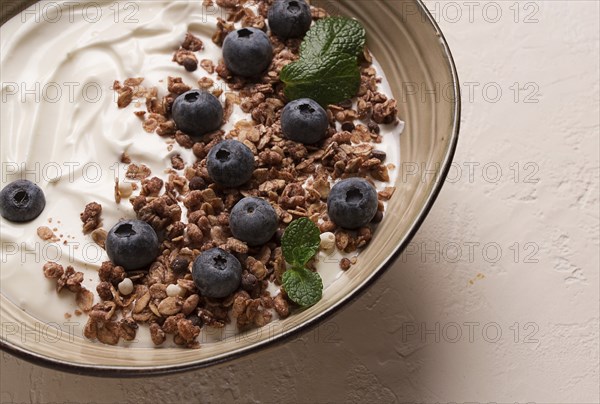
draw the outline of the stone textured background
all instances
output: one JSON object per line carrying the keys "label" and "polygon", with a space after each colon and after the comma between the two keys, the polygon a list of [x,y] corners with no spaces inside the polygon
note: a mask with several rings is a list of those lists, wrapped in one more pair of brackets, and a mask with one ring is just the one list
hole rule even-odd
{"label": "stone textured background", "polygon": [[599,6],[597,1],[545,1],[426,2],[444,31],[456,59],[463,88],[463,122],[457,155],[450,177],[429,217],[401,259],[363,296],[320,327],[287,344],[221,366],[180,375],[142,380],[117,380],[75,376],[37,367],[3,353],[1,357],[0,402],[157,402],[171,403],[192,400],[210,402],[480,402],[599,403]]}

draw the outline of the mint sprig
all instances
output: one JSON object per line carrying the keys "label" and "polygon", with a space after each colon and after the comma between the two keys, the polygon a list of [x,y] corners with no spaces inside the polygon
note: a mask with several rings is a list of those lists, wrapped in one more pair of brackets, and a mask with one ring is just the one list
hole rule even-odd
{"label": "mint sprig", "polygon": [[356,94],[360,85],[360,70],[358,64],[358,57],[364,48],[366,40],[366,32],[363,27],[358,21],[343,17],[331,17],[317,21],[307,33],[301,45],[299,60],[285,66],[282,70],[280,76],[281,81],[285,83],[285,94],[289,99],[308,98],[313,99],[323,106],[339,102],[352,97]]}
{"label": "mint sprig", "polygon": [[301,60],[286,66],[280,77],[286,83],[285,94],[290,99],[309,98],[314,100],[323,106],[336,103],[355,95],[360,84],[360,72],[357,67],[356,57],[345,54],[331,54],[320,60]]}
{"label": "mint sprig", "polygon": [[323,286],[322,280],[318,273],[310,271],[309,269],[302,267],[293,267],[285,272],[282,277],[282,281],[287,294],[293,301],[303,307],[307,307],[315,304],[321,299]]}
{"label": "mint sprig", "polygon": [[310,271],[305,266],[318,251],[320,243],[320,232],[317,226],[307,218],[301,218],[292,222],[286,229],[282,237],[281,244],[284,257],[291,267],[284,272],[282,276],[282,282],[287,294],[291,300],[303,307],[311,306],[320,300],[322,296],[323,284],[321,278],[318,273]]}
{"label": "mint sprig", "polygon": [[306,34],[300,48],[300,58],[318,58],[327,54],[338,53],[342,53],[354,56],[359,56],[363,50],[366,40],[366,32],[363,26],[356,20],[344,17],[330,17],[317,21]]}
{"label": "mint sprig", "polygon": [[286,229],[282,237],[281,242],[283,254],[287,262],[294,266],[304,266],[318,251],[320,243],[320,232],[318,228],[312,221],[307,218],[301,218],[292,222]]}

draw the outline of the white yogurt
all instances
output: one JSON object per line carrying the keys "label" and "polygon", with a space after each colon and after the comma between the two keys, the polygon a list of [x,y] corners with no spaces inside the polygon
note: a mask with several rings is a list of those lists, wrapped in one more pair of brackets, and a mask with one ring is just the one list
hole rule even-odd
{"label": "white yogurt", "polygon": [[[116,205],[113,194],[115,176],[123,182],[126,165],[119,163],[121,153],[126,151],[135,163],[148,165],[155,176],[165,178],[164,170],[171,167],[170,157],[179,152],[187,164],[194,161],[193,153],[175,144],[170,152],[166,140],[143,130],[141,123],[133,114],[133,110],[145,110],[144,105],[118,109],[112,81],[133,77],[144,77],[143,87],[159,87],[159,96],[166,94],[166,76],[178,76],[195,88],[198,79],[208,75],[201,67],[191,74],[171,60],[188,30],[203,40],[205,49],[197,53],[198,59],[210,59],[217,63],[222,51],[210,39],[215,29],[217,17],[224,17],[226,13],[214,7],[205,8],[200,1],[165,1],[79,3],[59,2],[40,2],[10,20],[0,28],[2,106],[0,120],[1,187],[18,178],[33,180],[43,189],[48,203],[42,215],[28,224],[15,224],[0,218],[1,261],[0,266],[0,293],[41,321],[81,335],[86,319],[86,315],[64,318],[65,313],[73,313],[77,307],[73,294],[65,290],[59,296],[55,291],[55,282],[43,277],[42,266],[46,261],[57,261],[63,265],[70,265],[85,274],[84,285],[93,292],[98,281],[97,270],[107,256],[88,236],[83,235],[79,214],[87,203],[95,201],[102,205],[103,228],[108,229],[122,218],[134,218],[135,214],[127,199]],[[398,166],[400,125],[381,126],[384,143],[376,147],[387,152],[387,161]],[[339,254],[328,253],[320,259],[319,270],[324,282],[325,289],[344,274],[338,267]],[[36,236],[38,226],[54,228],[61,241],[47,244]],[[147,330],[141,327],[135,344],[126,344],[132,347],[152,346]],[[251,118],[236,107],[231,118],[223,129],[227,131],[239,120]],[[391,91],[384,78],[379,90],[390,96]],[[206,332],[203,343],[219,339]],[[390,175],[393,183],[397,170],[391,170]],[[379,75],[383,74],[378,64],[374,62]]]}

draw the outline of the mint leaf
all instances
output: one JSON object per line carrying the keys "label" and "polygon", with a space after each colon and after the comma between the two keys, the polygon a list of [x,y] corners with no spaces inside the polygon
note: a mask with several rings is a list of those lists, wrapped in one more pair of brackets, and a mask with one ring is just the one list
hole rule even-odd
{"label": "mint leaf", "polygon": [[345,54],[330,54],[318,61],[308,60],[302,60],[288,65],[282,70],[280,78],[286,85],[285,94],[289,99],[310,98],[316,101],[323,106],[336,103],[354,96],[358,91],[360,84],[360,72],[357,66],[357,57]]}
{"label": "mint leaf", "polygon": [[300,57],[304,59],[309,58],[316,58],[326,54],[335,53],[343,53],[354,56],[359,56],[363,50],[366,40],[366,32],[363,26],[356,20],[343,17],[332,17],[318,20],[307,33],[300,47]]}
{"label": "mint leaf", "polygon": [[282,250],[284,257],[292,266],[283,273],[282,278],[283,286],[291,300],[303,307],[311,306],[320,300],[322,295],[323,285],[321,278],[318,274],[303,267],[318,251],[320,243],[320,232],[318,227],[308,218],[300,218],[290,223],[283,234],[281,241]]}
{"label": "mint leaf", "polygon": [[300,218],[290,223],[283,234],[281,241],[282,250],[285,260],[292,265],[297,266],[303,266],[317,253],[320,243],[320,232],[318,227],[308,218]]}
{"label": "mint leaf", "polygon": [[308,307],[318,302],[322,296],[323,285],[322,280],[318,273],[309,270],[303,267],[293,267],[284,272],[282,279],[283,285],[288,296],[291,300],[303,307]]}
{"label": "mint leaf", "polygon": [[302,98],[312,98],[324,107],[353,97],[358,91],[360,84],[360,71],[357,57],[362,51],[365,45],[366,37],[366,32],[358,21],[343,17],[330,17],[318,21],[307,33],[301,45],[300,59],[284,67],[281,72],[280,77],[281,81],[285,83],[285,96],[292,100]]}

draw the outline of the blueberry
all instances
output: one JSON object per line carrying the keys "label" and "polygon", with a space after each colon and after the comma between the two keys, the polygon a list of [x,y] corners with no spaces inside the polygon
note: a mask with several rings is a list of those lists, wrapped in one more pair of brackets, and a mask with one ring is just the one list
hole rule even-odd
{"label": "blueberry", "polygon": [[174,102],[172,108],[172,117],[176,124],[178,129],[192,137],[199,137],[209,132],[217,130],[221,126],[223,118],[223,109],[221,104],[217,98],[208,92],[197,89],[193,89],[186,92],[177,97]]}
{"label": "blueberry", "polygon": [[270,240],[277,230],[279,224],[277,214],[272,206],[268,202],[263,199],[255,197],[245,197],[236,204],[231,211],[229,219],[229,224],[231,231],[235,238],[245,242],[250,246],[255,246],[263,244]]}
{"label": "blueberry", "polygon": [[226,37],[223,43],[223,56],[226,67],[234,74],[239,76],[248,77],[256,76],[266,70],[269,66],[273,57],[273,50],[272,45],[267,35],[259,29],[251,27],[247,27],[230,32]]}
{"label": "blueberry", "polygon": [[292,140],[306,144],[311,144],[320,141],[325,135],[329,125],[327,114],[323,108],[315,101],[311,99],[304,98],[289,102],[283,109],[281,117],[281,125],[284,136]]}
{"label": "blueberry", "polygon": [[376,190],[369,182],[364,179],[358,178],[349,178],[336,183],[332,188],[329,194],[327,202],[328,214],[331,220],[336,224],[344,228],[351,229],[355,229],[363,226],[369,223],[376,214],[378,205],[378,196]]}
{"label": "blueberry", "polygon": [[253,153],[246,145],[236,140],[225,140],[212,147],[207,157],[207,167],[209,175],[214,182],[222,186],[230,188],[237,187],[248,181],[252,176],[255,166]]}
{"label": "blueberry", "polygon": [[213,248],[203,252],[195,259],[192,269],[192,276],[194,281],[202,296],[213,298],[221,298],[230,295],[237,290],[241,282],[242,272],[242,268],[240,263],[234,255],[219,248]]}
{"label": "blueberry", "polygon": [[12,182],[0,191],[0,215],[6,219],[13,222],[25,222],[30,221],[39,216],[45,207],[46,203],[44,194],[40,187],[28,180],[17,180]]}
{"label": "blueberry", "polygon": [[303,0],[276,0],[274,4],[270,7],[268,14],[268,23],[271,30],[274,34],[284,39],[291,38],[297,38],[301,37],[309,30],[312,20],[310,8],[308,4]]}
{"label": "blueberry", "polygon": [[152,263],[159,253],[159,244],[157,235],[153,228],[146,222],[139,220],[125,220],[116,224],[108,233],[105,246],[108,255],[113,264],[121,266],[127,271],[137,270],[147,266]]}

